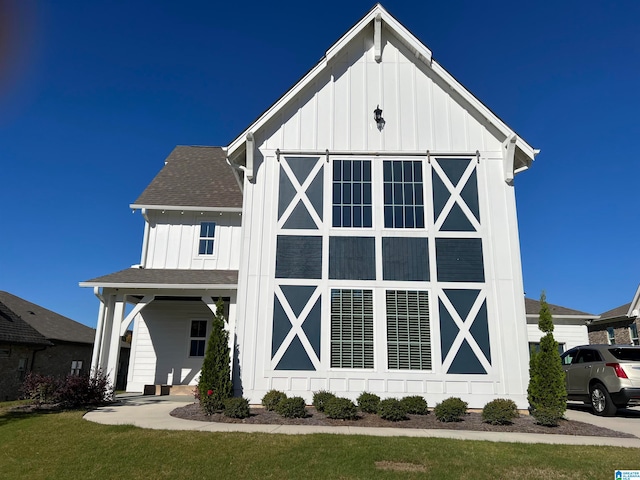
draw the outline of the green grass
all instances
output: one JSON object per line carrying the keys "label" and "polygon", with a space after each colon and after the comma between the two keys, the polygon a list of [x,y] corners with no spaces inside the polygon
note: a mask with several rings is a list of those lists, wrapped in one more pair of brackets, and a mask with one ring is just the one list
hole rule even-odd
{"label": "green grass", "polygon": [[335,479],[368,478],[501,479],[592,479],[613,478],[614,469],[637,469],[640,450],[609,447],[534,445],[401,437],[376,437],[320,434],[292,436],[283,435],[143,430],[132,426],[105,426],[83,420],[81,411],[52,413],[12,414],[0,405],[0,477],[10,479],[170,479],[228,479],[261,478],[288,479],[328,478]]}

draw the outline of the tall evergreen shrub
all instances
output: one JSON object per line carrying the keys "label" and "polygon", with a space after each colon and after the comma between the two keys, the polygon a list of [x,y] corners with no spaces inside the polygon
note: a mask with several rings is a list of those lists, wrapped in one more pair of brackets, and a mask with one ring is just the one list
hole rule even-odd
{"label": "tall evergreen shrub", "polygon": [[230,368],[230,349],[228,343],[229,336],[225,326],[225,319],[223,313],[224,305],[222,299],[218,299],[216,306],[216,314],[213,319],[211,332],[206,350],[198,385],[198,390],[201,407],[205,413],[210,414],[223,409],[225,399],[230,398],[233,393]]}
{"label": "tall evergreen shrub", "polygon": [[551,313],[546,300],[546,294],[542,292],[540,300],[540,309],[538,327],[545,335],[540,339],[540,352],[531,352],[530,365],[530,379],[528,389],[528,399],[531,409],[531,413],[539,424],[550,426],[556,426],[566,410],[566,404],[567,396],[565,382],[565,374],[562,368],[558,345],[553,336],[554,325]]}

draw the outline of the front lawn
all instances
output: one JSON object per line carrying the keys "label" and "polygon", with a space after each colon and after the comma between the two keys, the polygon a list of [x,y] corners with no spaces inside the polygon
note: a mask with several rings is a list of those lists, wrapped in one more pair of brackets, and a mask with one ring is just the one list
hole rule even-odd
{"label": "front lawn", "polygon": [[217,479],[272,478],[277,479],[344,478],[525,479],[590,479],[613,478],[614,469],[637,469],[640,450],[606,447],[516,444],[440,439],[395,437],[376,437],[320,434],[293,436],[282,435],[145,430],[130,426],[104,426],[83,420],[81,411],[53,413],[11,414],[0,405],[0,477],[14,479],[166,479]]}

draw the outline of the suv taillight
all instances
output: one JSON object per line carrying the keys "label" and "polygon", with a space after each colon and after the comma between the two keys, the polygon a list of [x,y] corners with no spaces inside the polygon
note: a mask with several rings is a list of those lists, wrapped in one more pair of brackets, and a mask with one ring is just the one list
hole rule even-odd
{"label": "suv taillight", "polygon": [[607,363],[606,365],[607,367],[611,367],[613,368],[615,372],[617,377],[621,378],[626,379],[628,378],[625,372],[619,363]]}

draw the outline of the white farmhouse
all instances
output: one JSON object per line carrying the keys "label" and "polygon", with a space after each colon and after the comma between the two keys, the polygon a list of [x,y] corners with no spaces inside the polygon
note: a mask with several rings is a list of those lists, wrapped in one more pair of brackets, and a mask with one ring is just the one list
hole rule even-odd
{"label": "white farmhouse", "polygon": [[119,338],[133,319],[134,332],[127,390],[140,392],[148,385],[194,385],[197,381],[216,299],[225,298],[233,351],[234,389],[256,404],[270,388],[311,399],[313,392],[323,389],[354,399],[365,390],[385,397],[421,394],[432,404],[457,395],[476,408],[497,397],[514,399],[520,409],[527,407],[528,357],[527,331],[513,177],[529,167],[537,152],[433,60],[430,50],[378,4],[327,51],[322,60],[227,147],[176,147],[160,172],[132,207],[141,210],[146,222],[140,266],[80,283],[93,288],[101,303],[93,364],[115,376]]}

